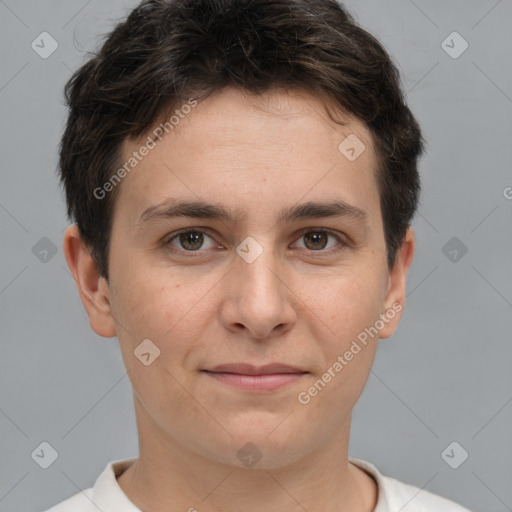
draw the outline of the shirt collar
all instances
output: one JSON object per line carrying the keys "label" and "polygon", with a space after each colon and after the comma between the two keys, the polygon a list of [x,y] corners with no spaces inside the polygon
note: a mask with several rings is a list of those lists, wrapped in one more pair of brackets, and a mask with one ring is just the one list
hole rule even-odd
{"label": "shirt collar", "polygon": [[[104,470],[95,483],[92,496],[92,500],[97,506],[101,510],[112,512],[142,512],[139,508],[134,505],[128,498],[119,485],[116,478],[120,476],[124,471],[136,461],[136,457],[131,459],[122,459],[109,462]],[[376,481],[378,489],[378,501],[376,507],[373,512],[387,512],[389,509],[389,501],[385,491],[385,483],[381,474],[373,464],[350,456],[348,461],[366,472]]]}

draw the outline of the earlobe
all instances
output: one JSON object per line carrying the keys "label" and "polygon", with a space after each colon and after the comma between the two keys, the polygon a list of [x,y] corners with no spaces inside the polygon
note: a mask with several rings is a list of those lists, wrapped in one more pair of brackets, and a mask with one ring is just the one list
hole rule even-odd
{"label": "earlobe", "polygon": [[410,226],[407,230],[404,240],[396,255],[395,263],[390,271],[388,288],[381,317],[385,316],[387,320],[384,327],[380,332],[379,338],[387,338],[391,336],[398,325],[405,306],[406,292],[406,282],[407,274],[413,259],[415,246],[414,232]]}
{"label": "earlobe", "polygon": [[99,335],[105,337],[112,337],[116,335],[115,323],[111,313],[109,289],[108,284],[104,278],[100,276],[93,258],[83,241],[77,226],[72,224],[65,232],[63,246],[66,261],[75,281],[80,297],[90,321],[91,328]]}

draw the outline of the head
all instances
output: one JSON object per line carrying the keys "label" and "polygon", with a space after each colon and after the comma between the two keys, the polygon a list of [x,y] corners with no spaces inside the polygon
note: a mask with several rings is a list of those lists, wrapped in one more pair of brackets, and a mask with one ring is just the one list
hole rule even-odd
{"label": "head", "polygon": [[[413,256],[414,240],[410,224],[417,206],[419,187],[417,161],[424,148],[420,130],[402,95],[398,71],[379,42],[358,25],[335,0],[174,0],[146,0],[113,30],[99,52],[75,73],[65,88],[70,112],[60,151],[60,170],[70,217],[77,224],[66,232],[65,253],[94,330],[104,337],[117,336],[135,392],[139,429],[159,431],[159,439],[221,462],[241,464],[236,452],[249,441],[262,449],[262,463],[273,468],[307,455],[348,426],[351,411],[368,378],[378,339],[390,336],[398,324],[404,302],[406,274]],[[223,381],[213,369],[229,363],[246,363],[256,366],[285,362],[296,370],[285,386],[256,392]],[[293,422],[280,424],[285,412],[293,410]],[[150,354],[148,366],[140,361],[140,351]]]}

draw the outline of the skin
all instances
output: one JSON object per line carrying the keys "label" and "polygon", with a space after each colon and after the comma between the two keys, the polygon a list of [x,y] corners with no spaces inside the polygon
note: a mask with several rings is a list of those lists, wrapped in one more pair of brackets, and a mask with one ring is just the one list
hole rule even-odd
{"label": "skin", "polygon": [[[406,277],[414,253],[414,235],[410,228],[392,269],[388,268],[375,171],[377,162],[370,133],[362,122],[344,115],[345,127],[330,121],[320,99],[303,91],[272,91],[256,97],[228,87],[197,105],[121,182],[114,210],[109,259],[109,282],[100,276],[74,225],[66,230],[64,252],[94,331],[103,337],[117,337],[133,389],[140,448],[139,459],[117,479],[128,498],[144,511],[187,510],[230,511],[373,511],[377,502],[377,484],[368,474],[348,462],[351,413],[369,376],[379,338],[389,338],[399,322],[401,311],[305,406],[298,401],[298,394],[309,389],[350,346],[353,340],[397,303],[404,305]],[[307,372],[288,385],[271,392],[255,392],[232,387],[202,371],[216,365],[243,361],[257,366],[275,362],[291,365]],[[140,221],[141,214],[151,206],[180,200],[213,202],[239,214],[237,221],[181,217]],[[324,202],[339,199],[366,212],[366,220],[343,216],[280,221],[278,215],[281,209],[309,201]],[[207,234],[195,252],[171,236],[183,228],[203,229]],[[355,161],[349,161],[337,148],[349,134],[355,134],[367,147]],[[161,353],[149,366],[142,365],[133,352],[144,339],[151,339]],[[235,250],[250,235],[264,250],[254,262],[248,264]],[[257,447],[262,457],[251,469],[245,466],[236,454],[249,441]],[[144,138],[124,141],[123,162],[143,144]],[[316,242],[303,236],[305,228],[317,233]],[[325,238],[318,229],[327,229],[335,234]]]}

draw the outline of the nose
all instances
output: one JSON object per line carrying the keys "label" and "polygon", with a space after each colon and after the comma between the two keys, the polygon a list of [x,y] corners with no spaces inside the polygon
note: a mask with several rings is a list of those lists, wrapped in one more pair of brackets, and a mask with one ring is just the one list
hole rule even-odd
{"label": "nose", "polygon": [[281,335],[290,330],[298,319],[294,306],[296,298],[292,290],[292,284],[287,281],[287,275],[283,268],[283,264],[273,250],[263,247],[263,251],[255,261],[249,262],[237,255],[234,262],[234,268],[228,273],[227,278],[223,285],[223,298],[220,309],[220,319],[225,328],[238,335],[242,334],[250,338],[261,340]]}

